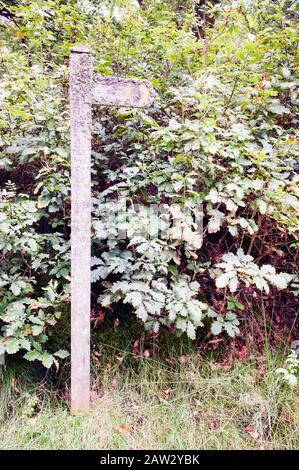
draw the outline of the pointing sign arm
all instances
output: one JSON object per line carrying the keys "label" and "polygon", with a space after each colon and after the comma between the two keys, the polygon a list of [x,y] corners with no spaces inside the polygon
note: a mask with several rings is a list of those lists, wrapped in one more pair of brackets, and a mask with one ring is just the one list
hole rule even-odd
{"label": "pointing sign arm", "polygon": [[92,99],[93,103],[103,106],[110,106],[139,107],[137,108],[149,107],[153,102],[156,94],[151,84],[147,80],[126,79],[115,77],[106,77],[96,76],[93,82]]}

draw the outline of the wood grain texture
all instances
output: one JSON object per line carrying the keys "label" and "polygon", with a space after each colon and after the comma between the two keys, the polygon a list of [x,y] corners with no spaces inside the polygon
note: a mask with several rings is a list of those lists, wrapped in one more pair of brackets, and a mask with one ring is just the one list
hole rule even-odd
{"label": "wood grain texture", "polygon": [[71,410],[73,414],[83,413],[89,410],[90,394],[90,306],[91,284],[90,270],[91,252],[91,167],[90,163],[91,153],[91,98],[93,73],[92,68],[92,57],[88,48],[82,47],[76,47],[71,50],[70,67],[70,110],[71,132],[71,186],[72,196],[71,219]]}
{"label": "wood grain texture", "polygon": [[92,102],[101,106],[134,107],[140,108],[149,107],[153,102],[156,94],[150,82],[145,80],[127,79],[116,77],[106,77],[96,76],[93,81]]}

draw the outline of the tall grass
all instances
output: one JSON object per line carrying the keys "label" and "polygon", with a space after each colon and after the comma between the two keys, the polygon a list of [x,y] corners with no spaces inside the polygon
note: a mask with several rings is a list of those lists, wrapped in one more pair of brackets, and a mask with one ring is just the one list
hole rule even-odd
{"label": "tall grass", "polygon": [[[92,395],[92,409],[86,417],[75,417],[70,415],[68,409],[68,387],[64,380],[67,370],[60,377],[61,381],[51,386],[51,376],[37,377],[35,369],[12,367],[2,372],[1,387],[0,449],[261,449],[293,449],[298,447],[299,407],[298,390],[291,390],[280,383],[275,371],[283,360],[277,352],[274,356],[268,347],[265,354],[254,356],[246,363],[222,362],[212,353],[201,356],[190,342],[177,341],[166,335],[161,344],[139,343],[140,358],[132,349],[138,332],[128,329],[127,333],[114,329],[101,334],[98,348],[94,353]],[[150,357],[144,357],[145,347],[150,347]]]}

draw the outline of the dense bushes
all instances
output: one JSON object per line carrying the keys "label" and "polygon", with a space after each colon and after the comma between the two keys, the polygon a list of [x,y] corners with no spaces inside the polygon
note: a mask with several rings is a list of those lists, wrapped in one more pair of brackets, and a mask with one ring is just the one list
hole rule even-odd
{"label": "dense bushes", "polygon": [[[10,353],[21,351],[28,360],[40,359],[46,367],[65,355],[64,351],[48,350],[47,341],[65,303],[69,301],[69,274],[70,198],[68,108],[68,59],[70,46],[87,38],[95,53],[95,69],[100,73],[150,78],[159,96],[151,110],[102,109],[95,111],[92,160],[93,170],[93,317],[108,315],[126,304],[147,326],[157,331],[161,324],[195,339],[198,327],[211,327],[212,334],[241,335],[245,336],[245,317],[262,302],[274,323],[283,325],[283,333],[293,336],[297,332],[296,312],[298,225],[298,72],[296,61],[298,35],[295,6],[292,2],[223,2],[214,6],[214,21],[207,24],[193,12],[191,2],[144,2],[142,10],[133,2],[107,2],[107,6],[48,0],[29,4],[20,1],[13,8],[15,21],[4,19],[1,26],[1,53],[2,97],[0,177],[1,181],[0,244],[1,255],[0,294],[0,349]],[[167,223],[161,238],[148,222],[151,204],[163,204],[163,214],[158,217],[160,223]],[[203,236],[199,236],[194,222],[203,214]],[[125,222],[129,228],[124,238],[118,238],[116,230]]]}

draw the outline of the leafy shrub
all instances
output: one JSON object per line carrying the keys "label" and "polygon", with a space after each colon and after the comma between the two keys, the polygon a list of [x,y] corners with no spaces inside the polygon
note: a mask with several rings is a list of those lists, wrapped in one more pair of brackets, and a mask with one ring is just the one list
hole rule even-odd
{"label": "leafy shrub", "polygon": [[[92,272],[93,296],[106,311],[120,308],[121,303],[129,305],[138,318],[157,331],[162,324],[194,339],[198,329],[208,325],[215,336],[224,333],[231,337],[239,334],[241,313],[245,316],[254,298],[262,298],[279,305],[287,304],[295,331],[296,251],[298,244],[298,69],[295,65],[298,38],[295,8],[293,2],[222,2],[215,7],[213,24],[204,25],[204,35],[199,36],[199,19],[193,16],[191,2],[147,2],[142,10],[133,2],[104,2],[100,9],[95,2],[70,2],[48,0],[32,2],[19,1],[11,9],[17,21],[6,20],[1,29],[1,74],[4,79],[0,92],[3,98],[0,143],[2,151],[0,166],[1,190],[0,235],[1,264],[0,304],[1,350],[12,354],[22,349],[27,359],[40,359],[47,367],[66,353],[48,349],[48,338],[59,319],[62,306],[69,302],[69,261],[70,209],[68,98],[68,60],[70,46],[88,37],[95,54],[95,69],[102,74],[126,75],[150,79],[160,96],[150,110],[103,109],[94,111],[92,166],[93,184]],[[165,224],[162,238],[156,231],[150,208],[154,204],[163,205],[163,214],[156,215],[160,225]],[[117,235],[122,223],[126,230],[123,238]],[[198,233],[196,220],[201,220],[203,231]],[[281,301],[283,295],[291,296],[289,302]]]}

